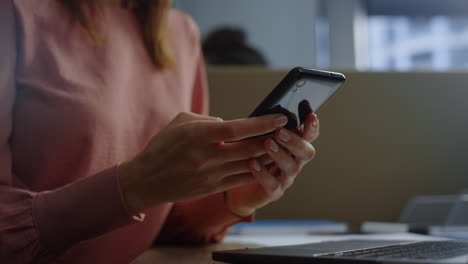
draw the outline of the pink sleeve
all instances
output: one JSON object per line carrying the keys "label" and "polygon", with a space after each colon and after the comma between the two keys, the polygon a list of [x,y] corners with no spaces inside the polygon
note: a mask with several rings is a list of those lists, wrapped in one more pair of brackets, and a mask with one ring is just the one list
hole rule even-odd
{"label": "pink sleeve", "polygon": [[[29,263],[33,260],[40,260],[45,262],[63,253],[69,248],[78,242],[93,238],[135,221],[128,213],[123,204],[118,178],[115,172],[115,167],[84,179],[51,191],[37,193],[3,184],[0,187],[0,258],[8,263]],[[1,178],[5,179],[4,173]]]}
{"label": "pink sleeve", "polygon": [[175,203],[164,227],[157,239],[157,243],[177,242],[178,243],[208,243],[221,241],[227,233],[229,227],[234,224],[240,222],[252,222],[254,218],[253,215],[243,218],[233,215],[225,205],[224,200],[223,193],[217,194],[193,201]]}
{"label": "pink sleeve", "polygon": [[13,173],[11,153],[9,141],[12,131],[12,115],[15,98],[15,71],[17,47],[16,38],[15,11],[12,0],[1,0],[0,5],[0,130],[0,259],[2,263],[17,263],[46,262],[52,258],[65,252],[65,250],[80,241],[92,238],[114,229],[132,222],[132,218],[127,212],[123,204],[119,183],[115,167],[58,189],[46,192],[32,192],[23,187]]}

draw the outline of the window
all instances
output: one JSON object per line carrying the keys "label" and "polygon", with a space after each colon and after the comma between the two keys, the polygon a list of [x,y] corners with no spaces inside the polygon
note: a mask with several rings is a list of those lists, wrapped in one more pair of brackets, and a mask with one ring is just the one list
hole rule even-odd
{"label": "window", "polygon": [[350,70],[392,71],[431,70],[441,71],[452,70],[468,70],[468,7],[467,0],[296,0],[292,1],[276,0],[197,0],[174,0],[174,5],[192,15],[198,24],[203,38],[220,27],[233,27],[245,31],[247,44],[262,53],[267,59],[269,67],[281,69],[290,68],[298,65],[327,69]]}
{"label": "window", "polygon": [[369,16],[369,66],[370,70],[395,70],[399,71],[414,70],[439,70],[468,69],[468,18],[444,16],[418,17],[403,16]]}
{"label": "window", "polygon": [[[458,70],[468,70],[468,5],[465,0],[364,0],[319,0],[326,10],[322,15],[316,25],[317,61],[319,67],[328,67],[340,69],[352,69],[378,71],[390,71],[433,70],[437,71]],[[324,49],[323,44],[329,42],[329,49]]]}

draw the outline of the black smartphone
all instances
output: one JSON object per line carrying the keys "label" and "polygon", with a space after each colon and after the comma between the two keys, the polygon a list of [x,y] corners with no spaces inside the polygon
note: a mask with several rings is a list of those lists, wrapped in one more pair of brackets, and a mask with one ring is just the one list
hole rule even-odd
{"label": "black smartphone", "polygon": [[248,117],[254,117],[268,114],[279,113],[286,115],[289,118],[285,128],[292,130],[296,129],[304,123],[306,118],[310,113],[318,110],[321,105],[335,93],[338,88],[342,86],[346,79],[344,75],[340,73],[308,69],[300,67],[296,67],[289,72],[283,79]]}

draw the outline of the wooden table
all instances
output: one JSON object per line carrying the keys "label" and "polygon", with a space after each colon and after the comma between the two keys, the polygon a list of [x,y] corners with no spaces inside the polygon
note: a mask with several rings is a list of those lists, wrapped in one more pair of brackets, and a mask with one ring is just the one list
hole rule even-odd
{"label": "wooden table", "polygon": [[174,263],[181,264],[219,264],[222,262],[217,262],[212,260],[211,254],[213,251],[239,249],[249,247],[258,247],[258,245],[250,244],[221,243],[213,244],[202,246],[157,246],[146,251],[130,264],[170,264]]}

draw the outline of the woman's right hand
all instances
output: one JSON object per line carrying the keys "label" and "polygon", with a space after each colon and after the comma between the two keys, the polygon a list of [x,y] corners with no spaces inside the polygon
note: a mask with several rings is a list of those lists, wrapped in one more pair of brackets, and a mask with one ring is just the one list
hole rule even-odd
{"label": "woman's right hand", "polygon": [[254,179],[250,172],[249,165],[249,159],[261,157],[265,154],[263,137],[240,141],[239,140],[271,132],[284,126],[288,121],[285,116],[279,114],[229,121],[223,121],[217,118],[189,113],[180,113],[173,121],[151,140],[145,149],[133,159],[120,165],[118,171],[125,200],[129,209],[133,213],[138,213],[160,203],[191,200],[230,189],[245,184],[253,183]]}

